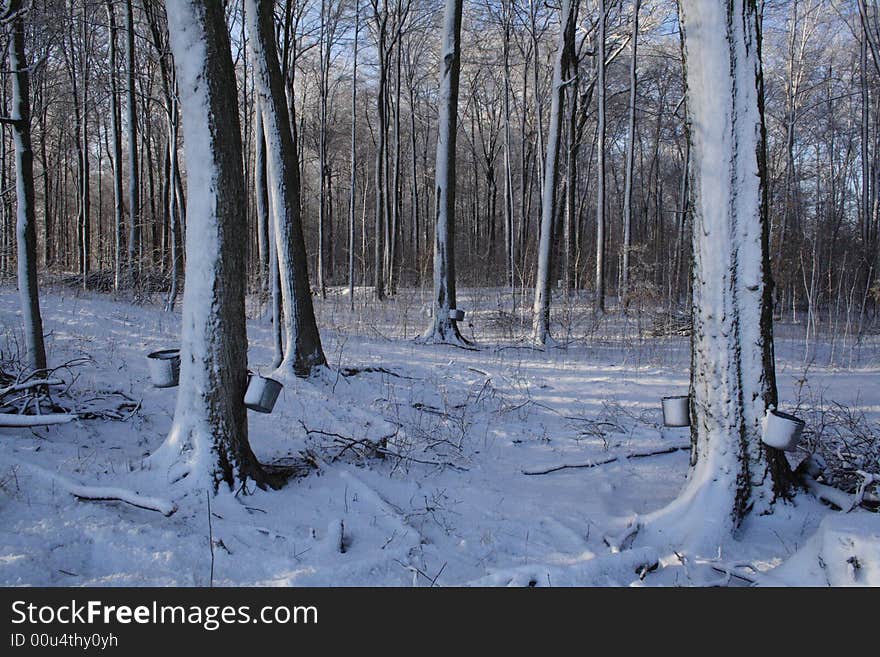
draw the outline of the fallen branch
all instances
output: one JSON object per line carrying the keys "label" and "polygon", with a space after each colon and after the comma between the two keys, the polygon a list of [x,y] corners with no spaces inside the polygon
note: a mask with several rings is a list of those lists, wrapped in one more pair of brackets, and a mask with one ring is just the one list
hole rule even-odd
{"label": "fallen branch", "polygon": [[93,501],[119,501],[143,509],[161,513],[166,517],[172,515],[177,509],[176,505],[168,501],[153,497],[143,496],[135,492],[120,488],[91,486],[84,486],[64,481],[56,477],[56,479],[67,492],[79,499]]}
{"label": "fallen branch", "polygon": [[538,470],[522,470],[523,475],[541,475],[553,473],[564,469],[591,468],[610,463],[623,459],[632,459],[672,453],[683,450],[690,450],[691,446],[690,443],[684,445],[677,445],[645,451],[607,457],[596,461],[588,461],[580,463],[564,464]]}
{"label": "fallen branch", "polygon": [[347,378],[367,373],[377,373],[384,374],[398,378],[414,380],[414,377],[405,376],[383,367],[373,366],[367,366],[363,367],[346,367],[339,370],[341,375]]}
{"label": "fallen branch", "polygon": [[31,427],[64,424],[72,421],[77,418],[77,415],[71,414],[54,413],[39,415],[25,415],[14,413],[0,413],[0,427],[6,428],[13,427]]}
{"label": "fallen branch", "polygon": [[0,390],[0,397],[2,397],[13,392],[17,392],[43,386],[55,386],[64,385],[64,381],[60,379],[46,379],[35,378],[22,382],[13,384],[1,389]]}
{"label": "fallen branch", "polygon": [[[855,495],[851,495],[837,488],[820,483],[813,478],[808,476],[804,476],[803,480],[807,488],[815,497],[836,507],[845,513],[850,511],[858,506],[874,502],[874,496],[864,490],[864,488],[860,488],[859,492]],[[874,481],[873,475],[867,475],[865,481],[865,487]]]}
{"label": "fallen branch", "polygon": [[64,491],[79,499],[93,501],[119,501],[140,508],[161,513],[166,517],[171,515],[177,510],[177,506],[172,502],[158,498],[142,495],[136,492],[116,487],[86,486],[73,482],[58,474],[50,472],[38,466],[27,463],[15,463],[53,481]]}

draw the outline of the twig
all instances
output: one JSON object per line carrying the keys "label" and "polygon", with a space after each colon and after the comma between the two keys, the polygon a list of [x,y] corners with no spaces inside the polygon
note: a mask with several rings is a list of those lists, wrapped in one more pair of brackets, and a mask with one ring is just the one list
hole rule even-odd
{"label": "twig", "polygon": [[645,451],[607,457],[596,461],[588,461],[580,463],[564,464],[538,470],[522,470],[523,475],[541,475],[553,473],[564,469],[591,468],[610,463],[623,459],[628,459],[643,458],[651,456],[667,454],[683,450],[689,450],[692,446],[688,443],[687,445],[678,445]]}
{"label": "twig", "polygon": [[211,558],[210,565],[210,582],[209,586],[213,587],[215,557],[211,515],[211,505],[210,494],[208,490],[206,490],[207,507],[208,515],[209,545]]}

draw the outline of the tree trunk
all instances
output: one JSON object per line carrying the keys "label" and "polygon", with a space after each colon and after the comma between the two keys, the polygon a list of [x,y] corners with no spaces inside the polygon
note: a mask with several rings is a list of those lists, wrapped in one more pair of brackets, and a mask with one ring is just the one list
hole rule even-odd
{"label": "tree trunk", "polygon": [[82,6],[81,23],[82,51],[80,64],[82,77],[81,85],[81,154],[82,158],[80,200],[81,216],[81,263],[82,285],[83,289],[87,289],[87,281],[90,270],[91,242],[90,207],[90,185],[89,181],[90,171],[88,119],[89,85],[89,51],[88,24],[86,6]]}
{"label": "tree trunk", "polygon": [[[789,494],[792,476],[782,452],[765,447],[761,440],[762,423],[767,407],[776,404],[768,243],[765,145],[759,23],[755,0],[714,0],[698,3],[682,3],[680,8],[686,61],[688,117],[692,142],[690,171],[692,186],[694,268],[691,403],[693,454],[689,481],[679,498],[659,515],[673,513],[665,535],[713,550],[728,536],[748,512],[767,512],[774,501]],[[701,523],[695,524],[688,510],[700,509]]]}
{"label": "tree trunk", "polygon": [[386,40],[387,15],[381,15],[376,3],[374,9],[378,37],[378,81],[377,100],[378,122],[376,134],[375,201],[374,253],[374,293],[377,300],[383,300],[385,296],[385,276],[384,272],[386,216],[385,185],[385,158],[387,127],[386,105],[387,83]]}
{"label": "tree trunk", "polygon": [[16,222],[17,274],[25,336],[26,364],[32,370],[46,369],[47,364],[39,299],[37,276],[37,260],[35,213],[35,195],[30,124],[30,76],[25,51],[25,33],[20,0],[9,0],[4,17],[13,17],[12,34],[9,43],[9,63],[11,71],[13,132],[15,145],[17,217]]}
{"label": "tree trunk", "polygon": [[606,272],[605,257],[606,245],[605,184],[606,150],[605,146],[606,132],[606,83],[605,79],[606,65],[605,59],[606,41],[606,13],[605,0],[599,0],[598,9],[599,14],[596,55],[597,81],[597,114],[598,118],[597,137],[597,167],[596,238],[596,270],[595,293],[595,309],[597,313],[605,313],[605,276]]}
{"label": "tree trunk", "polygon": [[109,70],[111,112],[110,113],[111,128],[114,201],[114,290],[118,291],[120,283],[123,241],[123,211],[122,154],[122,142],[120,128],[119,94],[117,72],[117,35],[118,31],[113,0],[106,0],[106,7],[109,24]]}
{"label": "tree trunk", "polygon": [[245,252],[238,246],[247,229],[241,141],[235,76],[222,4],[207,0],[168,0],[166,4],[172,49],[175,55],[183,116],[190,214],[187,235],[187,272],[183,306],[180,383],[174,425],[162,449],[152,459],[157,466],[183,461],[188,471],[185,486],[194,491],[217,488],[224,481],[231,488],[252,478],[260,486],[269,482],[251,450],[248,439],[246,410],[243,401],[247,380],[247,341],[245,319]]}
{"label": "tree trunk", "polygon": [[168,155],[169,159],[168,184],[169,189],[168,204],[168,211],[170,226],[171,283],[165,307],[166,311],[172,312],[175,307],[179,284],[180,260],[178,256],[178,247],[181,237],[178,207],[175,201],[175,195],[173,186],[178,166],[177,144],[178,136],[178,102],[175,97],[172,101],[169,123]]}
{"label": "tree trunk", "polygon": [[272,9],[269,3],[248,0],[248,24],[253,60],[254,79],[261,104],[265,136],[271,201],[275,220],[275,237],[280,273],[285,335],[284,359],[279,367],[301,376],[307,376],[313,368],[326,363],[315,318],[311,295],[300,211],[300,184],[297,145],[291,132],[283,81],[277,56]]}
{"label": "tree trunk", "polygon": [[135,88],[135,38],[132,0],[125,0],[126,30],[127,104],[127,117],[129,160],[129,215],[128,274],[129,283],[137,287],[139,283],[140,253],[141,245],[140,204],[139,192],[140,188],[138,158],[137,114]]}
{"label": "tree trunk", "polygon": [[623,235],[620,298],[621,306],[625,312],[628,306],[631,240],[632,208],[634,157],[636,132],[635,131],[637,87],[637,64],[640,0],[633,0],[632,45],[630,68],[630,86],[628,128],[628,137],[626,151],[626,167],[624,191],[623,222]]}
{"label": "tree trunk", "polygon": [[513,185],[511,161],[511,115],[510,98],[511,94],[510,83],[510,45],[512,14],[512,0],[503,0],[502,5],[503,39],[504,110],[504,220],[506,284],[510,289],[511,295],[514,296],[515,268],[513,211]]}
{"label": "tree trunk", "polygon": [[348,285],[350,309],[354,310],[354,267],[356,192],[357,150],[356,146],[357,130],[357,88],[358,42],[360,26],[360,4],[356,2],[353,62],[351,94],[351,117],[352,121],[351,130],[350,165],[349,215],[348,238]]}
{"label": "tree trunk", "polygon": [[550,313],[552,254],[554,229],[557,218],[556,190],[559,171],[559,152],[561,141],[563,107],[565,92],[564,72],[567,68],[572,55],[570,48],[577,19],[578,0],[563,0],[561,7],[561,26],[553,72],[553,81],[550,116],[543,180],[540,233],[538,251],[538,264],[533,312],[533,341],[539,345],[545,345],[552,339],[550,335]]}
{"label": "tree trunk", "polygon": [[459,331],[457,323],[450,315],[450,309],[456,309],[455,252],[456,147],[461,42],[462,0],[446,0],[441,41],[441,59],[438,134],[435,176],[434,304],[433,323],[423,337],[430,342],[466,343]]}

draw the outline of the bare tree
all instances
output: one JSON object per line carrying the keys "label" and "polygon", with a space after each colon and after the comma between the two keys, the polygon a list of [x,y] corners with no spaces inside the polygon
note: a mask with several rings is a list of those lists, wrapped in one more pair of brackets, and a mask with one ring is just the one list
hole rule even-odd
{"label": "bare tree", "polygon": [[139,281],[140,255],[141,242],[140,191],[139,164],[138,165],[137,101],[135,91],[136,64],[135,55],[135,30],[132,0],[125,0],[126,45],[126,67],[127,121],[129,160],[129,214],[128,275],[129,282],[137,285]]}
{"label": "bare tree", "polygon": [[625,161],[626,170],[625,174],[623,216],[623,234],[620,297],[621,306],[625,311],[628,305],[631,238],[633,182],[633,178],[636,132],[635,133],[637,86],[637,64],[639,25],[639,14],[642,0],[633,0],[632,5],[633,16],[632,22],[629,104],[628,133]]}
{"label": "bare tree", "polygon": [[557,220],[557,206],[556,190],[559,171],[559,152],[561,141],[563,106],[565,94],[564,73],[567,69],[572,55],[573,34],[577,20],[578,0],[563,0],[560,11],[562,22],[554,64],[552,96],[543,181],[542,213],[538,254],[538,265],[533,312],[533,341],[539,345],[545,345],[550,339],[550,311],[552,252],[554,225]]}
{"label": "bare tree", "polygon": [[458,116],[458,100],[461,59],[461,40],[462,0],[447,0],[445,5],[441,54],[440,97],[435,179],[434,297],[433,324],[423,336],[427,341],[436,342],[466,343],[459,331],[456,320],[449,314],[456,306],[455,267],[455,202],[456,180],[456,143]]}
{"label": "bare tree", "polygon": [[360,24],[360,0],[355,0],[355,22],[353,52],[353,60],[351,94],[351,121],[350,168],[349,213],[348,240],[348,285],[350,309],[354,310],[354,271],[356,192],[357,170],[357,79],[358,55]]}
{"label": "bare tree", "polygon": [[248,440],[246,411],[243,400],[247,379],[247,344],[244,303],[244,253],[238,242],[246,229],[244,207],[246,200],[242,164],[242,148],[239,119],[236,105],[237,93],[227,28],[221,4],[208,0],[169,0],[166,5],[182,105],[188,189],[187,271],[183,307],[180,382],[174,424],[162,448],[152,458],[153,465],[176,465],[175,478],[187,477],[182,485],[189,490],[217,489],[223,481],[231,488],[250,479],[263,486],[269,481],[252,452]]}
{"label": "bare tree", "polygon": [[606,246],[606,194],[605,185],[606,163],[606,44],[606,0],[598,0],[598,28],[596,54],[597,88],[597,141],[596,148],[597,156],[596,177],[596,268],[595,291],[595,310],[599,313],[605,313],[605,282],[606,266],[605,262]]}
{"label": "bare tree", "polygon": [[284,357],[280,367],[301,376],[308,375],[312,369],[326,363],[315,318],[310,288],[300,212],[300,186],[297,146],[292,134],[275,40],[273,11],[269,3],[248,0],[248,23],[254,68],[255,82],[260,99],[268,165],[270,197],[275,220],[275,239],[280,272],[285,334]]}
{"label": "bare tree", "polygon": [[122,141],[120,127],[121,120],[118,82],[117,41],[118,29],[116,21],[116,13],[113,0],[106,0],[106,7],[109,29],[108,50],[109,58],[110,108],[110,118],[112,149],[112,156],[114,203],[114,289],[118,291],[120,286],[121,266],[121,254],[123,246],[123,218],[124,210],[122,172]]}
{"label": "bare tree", "polygon": [[[665,537],[713,548],[750,512],[768,511],[774,502],[789,495],[791,474],[783,453],[764,446],[760,439],[765,410],[776,403],[769,262],[760,24],[755,0],[708,0],[698,3],[682,3],[680,8],[686,61],[688,115],[692,146],[691,156],[694,268],[692,359],[692,471],[681,497],[658,515],[667,525]],[[688,516],[691,507],[714,519],[705,526],[696,527]]]}
{"label": "bare tree", "polygon": [[16,192],[17,209],[16,220],[17,274],[25,336],[26,352],[26,363],[33,370],[45,369],[47,364],[37,281],[37,257],[34,200],[35,196],[31,134],[30,77],[25,48],[25,33],[22,4],[21,0],[7,0],[0,13],[0,22],[10,23],[12,32],[8,47],[9,63],[12,74],[12,105],[10,118],[4,117],[3,122],[12,126],[15,146]]}

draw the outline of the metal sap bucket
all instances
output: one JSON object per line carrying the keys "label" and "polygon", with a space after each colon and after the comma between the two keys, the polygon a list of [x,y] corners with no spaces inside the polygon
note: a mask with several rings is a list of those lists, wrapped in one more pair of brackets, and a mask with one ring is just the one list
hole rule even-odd
{"label": "metal sap bucket", "polygon": [[465,316],[465,311],[458,309],[449,309],[449,319],[457,321],[462,321]]}
{"label": "metal sap bucket", "polygon": [[690,411],[689,396],[677,396],[663,397],[662,402],[663,418],[664,426],[669,427],[683,427],[690,426]]}
{"label": "metal sap bucket", "polygon": [[776,410],[770,410],[765,417],[762,437],[762,441],[770,447],[786,451],[791,451],[795,449],[799,442],[805,425],[804,421],[792,415]]}
{"label": "metal sap bucket", "polygon": [[244,399],[244,403],[247,408],[261,413],[271,413],[273,409],[279,394],[283,386],[280,382],[270,378],[261,376],[253,373],[250,377]]}
{"label": "metal sap bucket", "polygon": [[159,388],[176,387],[179,383],[180,361],[180,349],[166,349],[149,353],[147,357],[151,382],[155,387]]}

